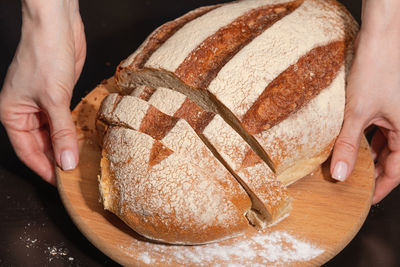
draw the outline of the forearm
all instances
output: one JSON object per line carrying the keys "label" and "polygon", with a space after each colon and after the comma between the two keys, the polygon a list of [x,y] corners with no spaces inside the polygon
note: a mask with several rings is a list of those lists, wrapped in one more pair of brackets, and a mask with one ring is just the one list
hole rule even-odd
{"label": "forearm", "polygon": [[82,21],[79,12],[79,4],[78,0],[22,0],[22,25],[20,46],[29,46],[33,52],[31,57],[43,58],[43,53],[51,53],[56,56],[63,52],[59,50],[61,44],[66,44],[70,51],[68,52],[73,54],[77,43],[85,43],[80,33],[83,32]]}

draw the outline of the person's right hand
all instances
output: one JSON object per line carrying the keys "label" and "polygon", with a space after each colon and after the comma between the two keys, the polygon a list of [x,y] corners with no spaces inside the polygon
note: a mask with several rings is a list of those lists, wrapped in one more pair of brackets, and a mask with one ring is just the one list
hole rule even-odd
{"label": "person's right hand", "polygon": [[73,88],[81,72],[86,54],[86,44],[83,24],[79,12],[78,0],[49,1],[45,0],[34,1],[26,0],[22,2],[23,20],[20,43],[7,73],[0,96],[0,119],[4,126],[15,151],[19,158],[30,168],[48,182],[55,184],[54,160],[63,170],[69,170],[75,168],[78,162],[78,151],[75,128],[69,109]]}

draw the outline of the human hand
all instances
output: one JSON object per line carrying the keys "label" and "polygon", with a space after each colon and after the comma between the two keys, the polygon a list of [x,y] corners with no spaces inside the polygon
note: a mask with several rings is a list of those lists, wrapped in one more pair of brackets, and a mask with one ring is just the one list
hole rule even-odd
{"label": "human hand", "polygon": [[54,185],[55,181],[54,162],[65,170],[76,168],[78,160],[78,151],[75,128],[69,109],[73,88],[81,72],[86,54],[86,44],[83,24],[79,12],[78,0],[68,1],[27,0],[22,2],[22,9],[23,21],[20,41],[16,53],[7,73],[0,96],[0,119],[4,126],[14,149],[19,158],[30,168],[48,182]]}
{"label": "human hand", "polygon": [[392,5],[398,5],[397,0],[373,1],[366,0],[363,5],[363,23],[358,38],[358,42],[354,59],[348,78],[345,113],[343,127],[336,141],[332,157],[331,166],[332,177],[342,181],[348,177],[354,167],[361,137],[365,129],[371,125],[375,125],[379,128],[373,136],[371,146],[373,158],[376,163],[375,170],[376,185],[372,204],[378,203],[400,183],[400,54],[400,21],[396,12],[399,8]]}

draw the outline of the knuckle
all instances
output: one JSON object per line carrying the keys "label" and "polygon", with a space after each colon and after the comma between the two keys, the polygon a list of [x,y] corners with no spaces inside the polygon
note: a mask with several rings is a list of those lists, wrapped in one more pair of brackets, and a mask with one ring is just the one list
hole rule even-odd
{"label": "knuckle", "polygon": [[7,112],[7,108],[6,105],[7,101],[4,100],[4,98],[3,94],[0,93],[0,119],[1,121]]}
{"label": "knuckle", "polygon": [[345,114],[345,119],[350,119],[353,121],[362,121],[366,119],[369,115],[371,111],[371,105],[364,101],[359,99],[355,99],[357,100],[349,100],[347,104],[346,103]]}
{"label": "knuckle", "polygon": [[343,152],[347,154],[353,154],[357,152],[357,146],[347,138],[343,137],[342,138],[338,138],[336,141],[336,145],[335,143],[336,148],[338,148]]}
{"label": "knuckle", "polygon": [[392,152],[387,158],[383,164],[384,164],[384,169],[385,173],[390,174],[388,175],[400,181],[400,153],[398,152]]}
{"label": "knuckle", "polygon": [[61,140],[66,140],[64,139],[74,137],[75,134],[73,130],[69,129],[62,129],[60,130],[54,131],[51,135],[51,140],[52,138],[53,142],[57,142]]}
{"label": "knuckle", "polygon": [[0,122],[6,127],[13,123],[12,114],[13,114],[11,110],[7,106],[0,103]]}
{"label": "knuckle", "polygon": [[64,86],[58,85],[55,90],[48,89],[52,87],[49,87],[43,90],[42,95],[42,104],[46,106],[53,107],[63,105],[69,105],[70,100],[72,96],[72,92],[68,88]]}

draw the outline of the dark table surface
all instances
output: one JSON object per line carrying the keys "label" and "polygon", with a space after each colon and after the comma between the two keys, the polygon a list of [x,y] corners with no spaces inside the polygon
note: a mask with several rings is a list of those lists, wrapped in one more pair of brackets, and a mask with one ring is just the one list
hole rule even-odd
{"label": "dark table surface", "polygon": [[[118,265],[93,246],[78,230],[63,207],[56,188],[44,182],[18,160],[9,142],[4,128],[0,127],[0,266],[116,266]],[[197,6],[216,3],[222,1],[204,1],[187,0],[165,1],[161,0],[129,1],[81,1],[80,6],[87,38],[87,59],[81,76],[75,88],[71,107],[75,106],[84,95],[103,79],[111,76],[119,62],[133,51],[154,28],[166,21],[174,18]],[[342,252],[329,262],[325,266],[400,266],[400,190],[395,190],[377,206],[372,207],[365,223],[358,234]],[[0,84],[2,84],[9,64],[15,51],[20,36],[21,18],[20,1],[0,0]],[[359,1],[344,1],[356,19],[360,21],[361,0]]]}

